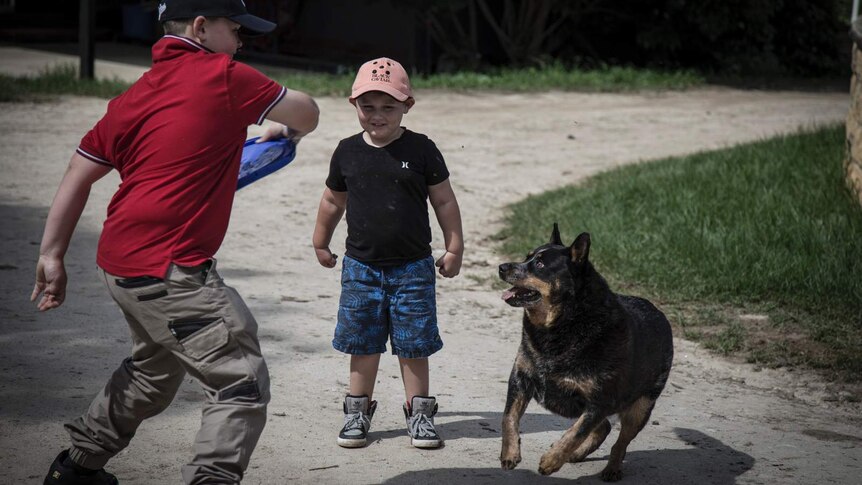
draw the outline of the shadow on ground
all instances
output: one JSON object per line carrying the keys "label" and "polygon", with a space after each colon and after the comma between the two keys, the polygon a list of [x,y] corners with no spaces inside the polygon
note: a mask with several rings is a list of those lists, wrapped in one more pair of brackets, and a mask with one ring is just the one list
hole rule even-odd
{"label": "shadow on ground", "polygon": [[[88,230],[85,224],[78,224],[65,259],[68,280],[66,301],[61,307],[47,312],[38,312],[29,298],[33,289],[35,268],[48,208],[23,205],[0,198],[0,216],[3,237],[0,241],[0,396],[0,419],[7,419],[14,424],[26,422],[59,421],[76,416],[86,409],[90,401],[103,387],[112,373],[131,352],[131,341],[127,324],[105,288],[94,263],[99,231]],[[269,272],[232,268],[221,272],[229,278],[242,279],[266,276]],[[190,390],[182,388],[177,400],[197,402],[202,398],[196,387]],[[262,340],[284,341],[290,335],[271,330]],[[314,352],[317,348],[300,348],[296,352]]]}
{"label": "shadow on ground", "polygon": [[[435,426],[445,440],[453,440],[464,438],[481,439],[485,438],[500,439],[501,435],[500,425],[502,418],[502,412],[477,412],[473,413],[455,412],[437,412]],[[562,432],[571,426],[573,421],[556,415],[533,413],[525,413],[520,422],[520,428],[521,434],[539,433],[556,430]],[[400,439],[404,435],[405,429],[398,429],[378,432],[371,430],[370,439]],[[462,417],[466,418],[457,421],[448,418]]]}
{"label": "shadow on ground", "polygon": [[[11,421],[54,421],[83,411],[114,369],[129,354],[130,344],[127,326],[100,281],[95,265],[95,251],[98,234],[83,227],[77,228],[65,259],[69,280],[66,302],[60,308],[41,314],[29,300],[33,288],[35,269],[47,208],[17,205],[3,200],[0,204],[0,219],[3,223],[3,237],[0,241],[0,393],[3,397],[0,407],[0,416]],[[101,372],[85,371],[95,359],[99,363]]]}
{"label": "shadow on ground", "polygon": [[[623,467],[623,479],[619,483],[674,485],[678,484],[719,485],[735,484],[740,476],[753,467],[755,461],[753,457],[733,449],[721,442],[697,430],[684,428],[673,428],[684,449],[631,451],[627,453]],[[408,484],[509,484],[513,485],[533,483],[552,484],[572,483],[593,484],[604,483],[596,475],[582,476],[572,480],[552,476],[544,478],[534,470],[518,469],[507,471],[495,468],[437,468],[403,473],[382,483],[391,485]],[[608,456],[593,456],[586,461],[605,461]],[[522,453],[541,453],[541,450],[522,450]],[[568,471],[566,467],[578,467],[577,463],[564,466],[563,470]],[[613,432],[608,439],[616,439]]]}

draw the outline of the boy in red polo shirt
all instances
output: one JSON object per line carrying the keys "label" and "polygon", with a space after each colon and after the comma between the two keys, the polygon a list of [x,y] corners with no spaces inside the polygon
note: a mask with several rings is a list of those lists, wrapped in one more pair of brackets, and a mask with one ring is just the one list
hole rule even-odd
{"label": "boy in red polo shirt", "polygon": [[82,140],[59,187],[46,222],[32,297],[42,312],[60,306],[65,298],[66,275],[62,260],[93,183],[115,168],[123,180],[109,205],[97,252],[97,263],[111,295],[123,311],[132,332],[132,354],[118,367],[103,391],[93,401],[85,415],[65,425],[73,445],[55,459],[44,482],[48,484],[116,484],[116,478],[102,469],[107,461],[127,446],[141,422],[167,408],[187,373],[200,381],[206,396],[201,426],[196,438],[193,459],[181,469],[185,483],[239,483],[265,423],[270,381],[258,342],[256,322],[239,295],[219,277],[213,257],[225,236],[236,187],[241,153],[248,125],[269,119],[277,123],[267,129],[264,139],[288,136],[297,141],[317,127],[318,109],[311,96],[288,90],[251,68],[231,59],[241,45],[239,32],[266,33],[276,25],[247,13],[243,0],[164,0],[159,6],[159,17],[167,34],[153,46],[153,66],[132,87],[109,103],[107,112]]}

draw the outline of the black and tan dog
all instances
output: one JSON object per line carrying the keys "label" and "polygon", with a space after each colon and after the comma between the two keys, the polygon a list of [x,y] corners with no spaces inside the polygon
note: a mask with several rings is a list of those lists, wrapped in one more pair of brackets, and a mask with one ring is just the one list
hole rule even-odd
{"label": "black and tan dog", "polygon": [[599,447],[612,429],[608,417],[618,415],[620,419],[620,435],[611,452],[607,466],[601,473],[602,480],[615,481],[621,478],[621,465],[628,445],[644,426],[668,378],[673,356],[671,329],[665,316],[646,299],[614,294],[589,261],[590,237],[588,233],[581,233],[569,248],[561,240],[555,223],[550,242],[532,251],[522,263],[503,263],[499,268],[499,276],[514,287],[504,292],[503,298],[509,305],[524,308],[522,340],[509,380],[507,400],[502,424],[503,436],[500,460],[503,469],[512,469],[521,461],[519,422],[531,399],[535,399],[549,411],[577,421],[541,458],[539,472],[545,475],[556,472],[567,462],[579,462]]}

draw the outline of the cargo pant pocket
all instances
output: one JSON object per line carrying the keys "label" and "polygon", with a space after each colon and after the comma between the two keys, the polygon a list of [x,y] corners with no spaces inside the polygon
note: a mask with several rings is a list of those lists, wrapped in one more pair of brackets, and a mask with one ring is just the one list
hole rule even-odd
{"label": "cargo pant pocket", "polygon": [[136,298],[140,302],[150,301],[159,299],[168,295],[168,289],[164,280],[160,278],[149,276],[140,276],[142,277],[124,278],[115,278],[114,282],[116,286],[128,292]]}
{"label": "cargo pant pocket", "polygon": [[169,322],[168,328],[177,340],[182,354],[195,375],[207,389],[208,393],[219,401],[239,397],[256,400],[261,396],[257,389],[257,384],[246,355],[235,338],[231,334],[223,318],[219,317],[203,318],[173,320]]}

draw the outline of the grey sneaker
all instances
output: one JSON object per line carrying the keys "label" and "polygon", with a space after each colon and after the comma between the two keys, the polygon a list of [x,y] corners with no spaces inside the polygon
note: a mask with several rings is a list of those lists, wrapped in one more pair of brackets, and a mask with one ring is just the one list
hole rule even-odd
{"label": "grey sneaker", "polygon": [[443,443],[435,429],[433,420],[438,408],[434,397],[418,396],[414,396],[411,403],[405,403],[403,408],[412,446],[419,448],[437,448]]}
{"label": "grey sneaker", "polygon": [[347,395],[343,403],[344,415],[344,424],[338,436],[337,445],[348,448],[355,448],[365,446],[367,441],[367,434],[370,427],[370,423],[377,406],[377,401],[369,401],[368,395],[356,396]]}

